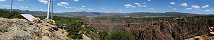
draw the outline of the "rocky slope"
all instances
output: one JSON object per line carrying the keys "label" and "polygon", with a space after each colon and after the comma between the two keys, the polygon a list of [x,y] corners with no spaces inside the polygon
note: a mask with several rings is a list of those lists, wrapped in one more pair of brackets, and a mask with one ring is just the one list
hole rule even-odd
{"label": "rocky slope", "polygon": [[[131,33],[135,38],[137,40],[182,40],[194,37],[198,35],[202,35],[207,34],[210,32],[209,27],[214,27],[213,24],[214,26],[214,16],[209,16],[211,17],[183,17],[183,19],[169,18],[111,18],[103,19],[105,18],[99,19],[95,19],[95,18],[90,22],[88,21],[89,25],[91,22],[91,25],[96,26],[94,27],[100,31],[106,31],[108,32],[121,30],[124,31]],[[87,24],[87,21],[86,22]]]}
{"label": "rocky slope", "polygon": [[[129,26],[130,27],[126,27],[125,31],[127,31],[133,34],[136,38],[136,39],[141,40],[182,40],[193,37],[199,35],[200,31],[202,33],[204,33],[200,35],[207,34],[209,31],[208,27],[209,27],[207,23],[203,21],[195,21],[195,23],[190,22],[186,21],[169,20],[164,20],[162,21],[156,21],[153,23],[147,23],[138,25],[134,24]],[[139,27],[136,27],[137,26]]]}
{"label": "rocky slope", "polygon": [[33,24],[28,21],[24,19],[12,19],[0,18],[0,40],[66,40],[67,38],[66,36],[67,32],[63,29],[55,27],[57,26],[51,25],[46,25],[41,23]]}

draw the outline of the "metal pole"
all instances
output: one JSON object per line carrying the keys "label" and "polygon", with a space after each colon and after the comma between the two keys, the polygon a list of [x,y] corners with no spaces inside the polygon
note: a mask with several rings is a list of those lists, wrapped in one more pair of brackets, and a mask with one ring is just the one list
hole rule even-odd
{"label": "metal pole", "polygon": [[53,1],[51,1],[51,19],[53,19]]}
{"label": "metal pole", "polygon": [[12,12],[13,8],[12,9],[13,5],[13,0],[11,0],[11,7],[10,12]]}

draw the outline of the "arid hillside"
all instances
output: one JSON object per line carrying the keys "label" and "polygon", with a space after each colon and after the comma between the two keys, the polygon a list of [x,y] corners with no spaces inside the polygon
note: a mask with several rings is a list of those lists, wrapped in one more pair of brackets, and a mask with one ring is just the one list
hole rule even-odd
{"label": "arid hillside", "polygon": [[128,32],[134,36],[136,40],[182,40],[193,37],[199,35],[203,35],[208,34],[209,30],[209,27],[213,27],[214,23],[214,16],[196,16],[194,17],[178,17],[180,18],[172,17],[162,17],[146,18],[115,18],[111,17],[103,18],[85,18],[84,22],[87,24],[92,25],[99,31],[105,31],[109,32],[116,31],[123,31]]}
{"label": "arid hillside", "polygon": [[48,26],[42,23],[39,23],[33,24],[28,21],[24,19],[14,19],[0,18],[0,40],[67,40],[67,32],[63,29],[55,27],[57,26],[52,25],[48,25]]}

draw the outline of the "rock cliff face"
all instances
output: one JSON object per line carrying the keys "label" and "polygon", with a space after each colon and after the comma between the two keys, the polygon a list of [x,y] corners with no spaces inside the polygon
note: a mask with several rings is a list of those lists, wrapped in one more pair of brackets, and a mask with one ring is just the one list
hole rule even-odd
{"label": "rock cliff face", "polygon": [[57,26],[51,25],[46,25],[41,23],[33,24],[28,21],[24,19],[12,19],[0,18],[0,40],[67,40],[68,38],[66,36],[67,32],[63,29],[55,27]]}
{"label": "rock cliff face", "polygon": [[[214,21],[213,17],[211,18],[196,18],[195,20],[195,17],[193,21],[192,19],[190,20],[185,19],[183,20],[165,20],[153,21],[149,21],[142,24],[128,24],[130,25],[126,27],[125,26],[124,31],[128,31],[129,32],[133,34],[131,35],[134,35],[137,40],[182,40],[193,37],[198,35],[202,35],[207,34],[210,32],[209,27],[212,27],[213,24],[214,26],[213,22],[214,24],[213,20]],[[211,20],[213,21],[210,21]]]}
{"label": "rock cliff face", "polygon": [[[209,27],[214,27],[214,17],[212,16],[210,17],[185,17],[180,19],[172,18],[156,18],[158,19],[152,18],[112,18],[106,19],[108,18],[104,19],[94,19],[91,21],[91,25],[92,25],[97,29],[99,30],[97,31],[108,31],[112,32],[110,31],[120,30],[125,31],[130,33],[134,36],[136,40],[182,40],[194,37],[198,35],[208,34],[210,32]],[[86,22],[87,24],[87,21]]]}
{"label": "rock cliff face", "polygon": [[152,23],[148,23],[142,24],[142,26],[138,27],[134,27],[138,25],[132,25],[126,28],[128,28],[128,29],[124,31],[128,31],[134,35],[135,35],[135,38],[139,40],[182,40],[193,37],[199,35],[200,32],[206,34],[209,32],[208,26],[207,22],[202,21],[200,22],[194,22],[196,23],[182,21],[172,20],[163,20],[165,21],[160,21]]}

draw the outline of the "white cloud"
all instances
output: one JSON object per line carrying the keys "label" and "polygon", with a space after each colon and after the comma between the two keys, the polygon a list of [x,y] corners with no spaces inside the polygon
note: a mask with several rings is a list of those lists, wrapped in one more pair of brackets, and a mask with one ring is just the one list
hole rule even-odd
{"label": "white cloud", "polygon": [[209,12],[213,12],[214,10],[214,9],[208,9],[203,11]]}
{"label": "white cloud", "polygon": [[187,8],[184,10],[191,10],[193,8]]}
{"label": "white cloud", "polygon": [[187,3],[183,3],[181,4],[180,5],[185,7],[189,5]]}
{"label": "white cloud", "polygon": [[146,4],[146,2],[144,2],[141,4]]}
{"label": "white cloud", "polygon": [[170,8],[174,10],[175,10],[178,9],[171,6],[167,6]]}
{"label": "white cloud", "polygon": [[90,11],[88,12],[92,11],[91,12],[96,10],[89,8],[75,8],[77,12],[78,11]]}
{"label": "white cloud", "polygon": [[171,9],[176,10],[178,8],[173,8]]}
{"label": "white cloud", "polygon": [[141,7],[149,7],[146,5],[141,5],[143,6],[138,6]]}
{"label": "white cloud", "polygon": [[148,0],[146,1],[150,1],[152,0]]}
{"label": "white cloud", "polygon": [[94,9],[88,8],[89,11],[94,11]]}
{"label": "white cloud", "polygon": [[26,9],[30,7],[22,6],[19,8]]}
{"label": "white cloud", "polygon": [[137,5],[137,6],[141,6],[141,4],[139,3],[133,3]]}
{"label": "white cloud", "polygon": [[124,6],[128,7],[129,6],[133,6],[130,4],[125,4]]}
{"label": "white cloud", "polygon": [[174,4],[173,5],[177,3],[173,2],[170,2],[170,4]]}
{"label": "white cloud", "polygon": [[136,7],[130,4],[125,4],[124,6],[127,8],[133,8]]}
{"label": "white cloud", "polygon": [[57,3],[57,5],[63,7],[68,8],[72,8],[70,7],[69,7],[69,3],[65,2],[59,2],[61,3]]}
{"label": "white cloud", "polygon": [[0,0],[0,2],[4,2],[8,0]]}
{"label": "white cloud", "polygon": [[201,7],[197,5],[196,5],[191,5],[193,6],[191,7],[197,9]]}
{"label": "white cloud", "polygon": [[48,4],[48,0],[37,0],[40,2],[44,4]]}
{"label": "white cloud", "polygon": [[[144,2],[142,3],[134,3],[136,7],[143,7],[147,7],[146,3]],[[136,5],[137,5],[138,6],[136,6]]]}
{"label": "white cloud", "polygon": [[73,0],[74,2],[78,2],[80,0]]}
{"label": "white cloud", "polygon": [[131,8],[144,7],[148,7],[144,1],[143,3],[139,3],[127,4],[123,5],[127,8]]}
{"label": "white cloud", "polygon": [[64,7],[67,8],[72,8],[70,7]]}
{"label": "white cloud", "polygon": [[25,6],[19,6],[17,7],[13,7],[16,9],[27,10],[29,10],[29,7]]}
{"label": "white cloud", "polygon": [[86,6],[82,6],[80,7],[84,7]]}
{"label": "white cloud", "polygon": [[17,0],[20,1],[25,1],[23,0]]}
{"label": "white cloud", "polygon": [[208,8],[210,6],[208,5],[204,5],[206,6],[202,6],[201,8]]}
{"label": "white cloud", "polygon": [[208,12],[212,10],[203,10]]}
{"label": "white cloud", "polygon": [[139,3],[133,3],[136,4],[141,4]]}

